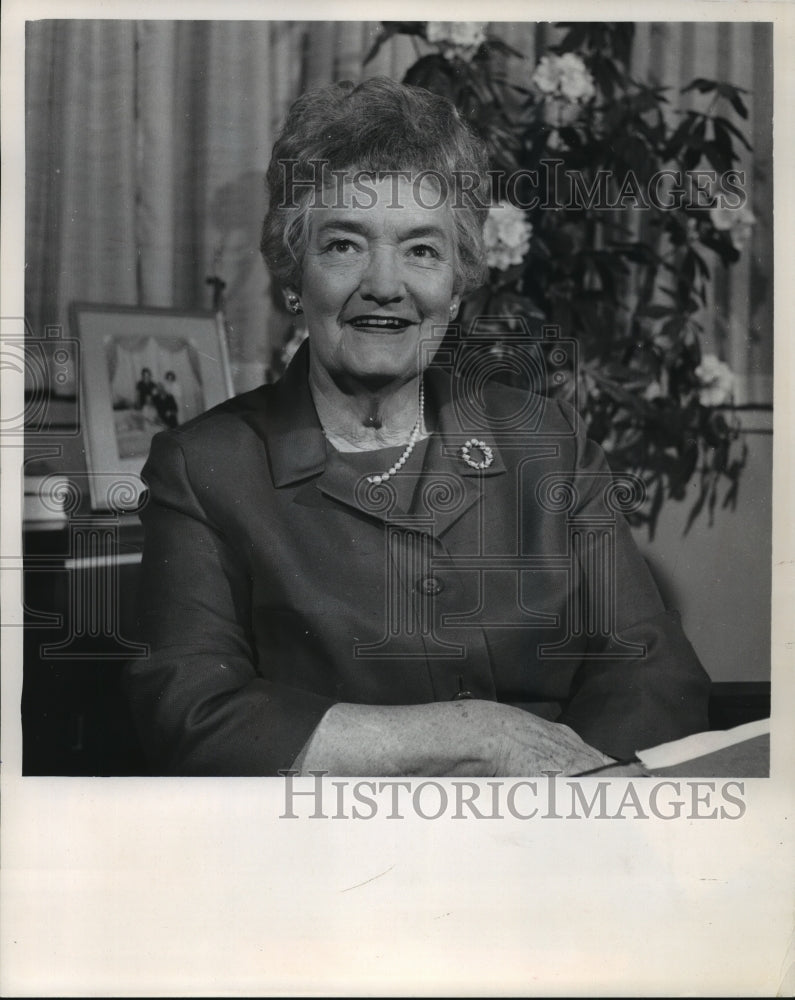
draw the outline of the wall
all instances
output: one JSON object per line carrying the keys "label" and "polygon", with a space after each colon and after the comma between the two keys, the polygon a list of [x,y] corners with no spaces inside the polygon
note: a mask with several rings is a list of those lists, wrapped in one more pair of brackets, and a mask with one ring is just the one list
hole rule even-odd
{"label": "wall", "polygon": [[712,527],[704,510],[688,533],[684,534],[688,513],[698,493],[698,484],[692,484],[693,500],[663,505],[654,542],[649,542],[645,529],[635,531],[636,539],[650,565],[667,605],[680,610],[686,632],[713,681],[767,681],[770,677],[772,450],[772,414],[768,411],[743,411],[741,415],[749,451],[735,510],[716,510]]}

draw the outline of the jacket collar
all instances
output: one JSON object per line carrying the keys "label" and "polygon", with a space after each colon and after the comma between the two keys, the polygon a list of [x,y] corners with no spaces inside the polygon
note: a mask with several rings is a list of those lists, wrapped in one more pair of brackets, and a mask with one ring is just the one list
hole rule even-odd
{"label": "jacket collar", "polygon": [[[310,391],[308,378],[309,346],[305,342],[299,349],[281,380],[272,387],[266,412],[256,419],[261,434],[265,437],[274,483],[277,488],[293,485],[318,476],[313,485],[324,493],[371,516],[384,520],[406,513],[394,508],[379,511],[364,507],[358,502],[348,466],[333,455],[328,459],[325,440]],[[491,428],[468,432],[462,425],[463,412],[456,381],[444,370],[431,368],[426,371],[426,420],[433,431],[425,458],[424,469],[431,483],[461,492],[457,502],[432,512],[437,532],[445,530],[479,499],[482,493],[482,479],[506,473],[505,467],[497,445],[497,436]],[[478,470],[468,465],[461,456],[461,448],[470,437],[480,439],[492,449],[493,459],[488,469]]]}
{"label": "jacket collar", "polygon": [[[272,388],[266,413],[251,415],[266,443],[274,484],[279,487],[295,484],[323,472],[326,466],[326,451],[325,440],[309,386],[309,343],[303,342],[284,375]],[[465,416],[455,389],[453,377],[443,370],[431,368],[425,374],[427,422],[439,433],[433,435],[429,446],[427,466],[468,477],[494,476],[506,471],[497,444],[497,435],[492,429],[467,431],[464,424]],[[461,448],[471,436],[483,440],[492,448],[493,460],[489,468],[481,471],[468,466],[461,457]]]}
{"label": "jacket collar", "polygon": [[265,438],[275,487],[288,486],[322,473],[326,463],[325,440],[310,391],[308,375],[309,365],[308,342],[303,342],[282,378],[273,387],[266,413],[260,429]]}

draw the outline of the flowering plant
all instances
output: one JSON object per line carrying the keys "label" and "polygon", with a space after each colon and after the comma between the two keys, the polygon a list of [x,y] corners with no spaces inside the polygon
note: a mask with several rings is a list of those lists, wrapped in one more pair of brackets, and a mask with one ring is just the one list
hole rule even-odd
{"label": "flowering plant", "polygon": [[[450,22],[385,22],[368,59],[396,33],[413,36],[419,54],[403,81],[448,96],[488,147],[491,161],[491,204],[485,229],[490,280],[465,302],[459,321],[465,332],[477,317],[503,317],[507,322],[493,325],[494,353],[503,358],[511,353],[519,325],[537,334],[546,323],[577,340],[579,361],[566,378],[549,379],[548,393],[569,395],[584,415],[590,436],[603,446],[613,467],[640,475],[646,487],[647,504],[633,518],[653,529],[665,498],[684,499],[693,478],[699,486],[687,527],[704,507],[713,515],[721,482],[727,485],[722,505],[733,505],[746,455],[730,408],[733,377],[725,362],[701,352],[699,310],[705,306],[713,269],[737,262],[755,224],[736,171],[737,143],[751,149],[735,119],[748,117],[740,87],[699,77],[682,91],[704,96],[705,109],[680,111],[672,125],[665,88],[634,80],[629,69],[634,26],[629,22],[559,24],[563,37],[532,66],[523,55],[489,34],[487,25]],[[509,79],[508,65],[519,59],[525,70]]]}
{"label": "flowering plant", "polygon": [[714,206],[710,211],[710,220],[716,232],[727,232],[731,243],[739,253],[744,249],[751,238],[752,228],[755,223],[755,218],[752,212],[743,206],[735,209],[718,206]]}
{"label": "flowering plant", "polygon": [[439,45],[444,57],[451,60],[458,58],[471,61],[478,49],[486,40],[485,32],[486,22],[434,22],[428,21],[426,25],[426,37],[429,42]]}
{"label": "flowering plant", "polygon": [[698,398],[701,405],[709,407],[720,406],[730,402],[735,377],[728,365],[718,359],[715,355],[710,354],[702,357],[702,361],[695,370],[696,376],[699,380]]}
{"label": "flowering plant", "polygon": [[532,226],[527,220],[523,211],[506,200],[490,207],[484,228],[484,239],[487,250],[487,262],[489,267],[505,271],[512,265],[521,263],[529,249],[532,232]]}
{"label": "flowering plant", "polygon": [[532,76],[532,82],[541,94],[548,97],[554,96],[571,103],[588,101],[596,95],[593,79],[581,57],[569,51],[561,56],[549,54],[542,57]]}

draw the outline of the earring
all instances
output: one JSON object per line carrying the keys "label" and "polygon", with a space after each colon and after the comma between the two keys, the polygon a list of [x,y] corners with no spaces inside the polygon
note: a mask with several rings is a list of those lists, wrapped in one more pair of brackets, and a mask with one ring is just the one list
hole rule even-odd
{"label": "earring", "polygon": [[288,300],[289,306],[292,312],[297,315],[302,312],[302,307],[299,300],[297,296],[288,296]]}
{"label": "earring", "polygon": [[458,309],[458,305],[452,302],[449,308],[451,319],[455,318]]}

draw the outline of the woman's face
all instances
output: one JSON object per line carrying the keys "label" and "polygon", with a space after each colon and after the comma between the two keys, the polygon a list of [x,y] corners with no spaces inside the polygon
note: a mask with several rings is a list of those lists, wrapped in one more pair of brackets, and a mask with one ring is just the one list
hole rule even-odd
{"label": "woman's face", "polygon": [[[437,186],[426,178],[418,185],[396,174],[368,178],[356,188],[352,180],[325,196],[325,206],[310,209],[308,246],[303,265],[301,299],[310,339],[312,362],[337,382],[349,383],[351,379],[373,386],[409,380],[418,373],[418,346],[421,341],[438,344],[459,300],[454,296],[455,250],[452,211],[446,202],[440,205]],[[428,363],[434,350],[424,349],[422,363]]]}

